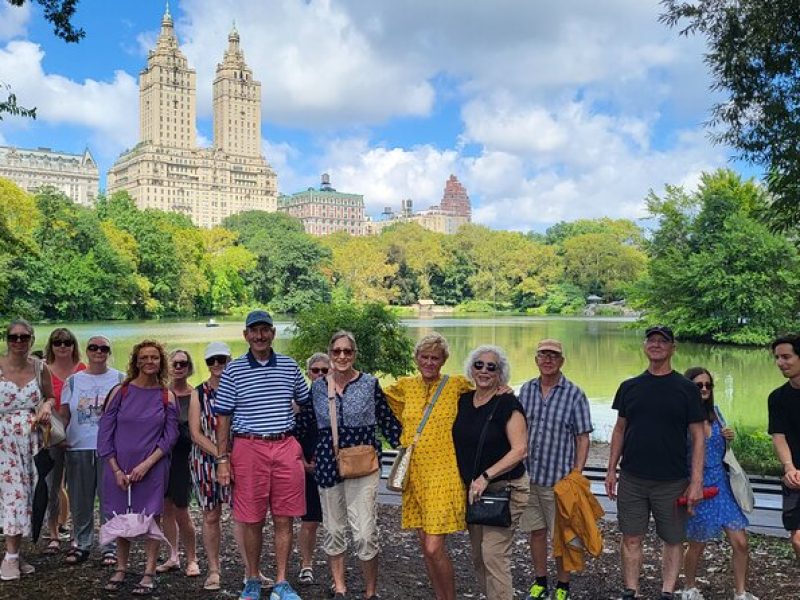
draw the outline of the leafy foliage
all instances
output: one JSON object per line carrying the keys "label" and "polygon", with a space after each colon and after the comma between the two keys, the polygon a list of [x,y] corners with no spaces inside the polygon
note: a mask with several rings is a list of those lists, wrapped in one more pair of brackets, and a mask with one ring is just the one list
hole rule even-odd
{"label": "leafy foliage", "polygon": [[715,141],[734,147],[743,158],[768,170],[766,181],[774,200],[768,204],[768,214],[773,225],[785,228],[794,228],[800,215],[800,76],[800,3],[794,0],[662,0],[664,11],[660,20],[671,27],[682,26],[681,35],[703,35],[709,45],[705,60],[712,74],[714,89],[726,93],[727,97],[713,107],[709,126]]}
{"label": "leafy foliage", "polygon": [[358,351],[355,366],[358,370],[370,373],[397,377],[410,373],[413,369],[413,342],[396,316],[386,306],[376,303],[362,305],[352,304],[318,304],[298,314],[295,326],[295,333],[289,345],[289,354],[299,361],[304,361],[315,352],[326,352],[331,335],[342,328],[353,333],[358,345]]}
{"label": "leafy foliage", "polygon": [[651,214],[660,219],[661,228],[653,235],[647,275],[637,287],[634,302],[645,310],[648,323],[669,322],[683,338],[742,344],[759,344],[767,342],[776,332],[790,330],[798,325],[797,314],[800,307],[800,260],[794,246],[786,239],[769,231],[755,216],[767,201],[764,193],[753,181],[743,182],[739,176],[726,169],[705,175],[697,192],[689,197],[680,188],[668,187],[664,199],[651,194],[647,204]]}

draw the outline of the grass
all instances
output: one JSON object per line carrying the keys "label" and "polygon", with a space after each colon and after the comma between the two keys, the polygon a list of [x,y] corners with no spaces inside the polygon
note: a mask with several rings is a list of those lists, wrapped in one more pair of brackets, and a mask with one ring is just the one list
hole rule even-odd
{"label": "grass", "polygon": [[769,475],[782,476],[783,472],[780,463],[776,457],[770,435],[763,431],[734,426],[736,434],[732,446],[735,454],[740,463],[747,473],[753,475]]}

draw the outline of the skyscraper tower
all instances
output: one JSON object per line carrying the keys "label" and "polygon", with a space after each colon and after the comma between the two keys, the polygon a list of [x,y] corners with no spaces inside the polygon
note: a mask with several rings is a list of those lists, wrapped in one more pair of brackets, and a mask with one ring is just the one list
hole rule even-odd
{"label": "skyscraper tower", "polygon": [[227,38],[229,43],[222,62],[217,65],[216,76],[213,85],[213,96],[214,146],[230,154],[257,157],[261,155],[260,146],[261,118],[260,109],[261,87],[259,82],[254,80],[252,72],[246,64],[243,53],[239,45],[240,38],[235,25]]}
{"label": "skyscraper tower", "polygon": [[455,176],[451,174],[445,185],[443,196],[439,207],[441,211],[451,214],[466,217],[468,221],[471,215],[471,207],[470,200],[465,187],[461,184]]}
{"label": "skyscraper tower", "polygon": [[140,138],[142,142],[149,142],[157,146],[188,149],[196,146],[196,74],[194,69],[189,68],[187,59],[179,49],[173,26],[173,21],[167,5],[161,24],[161,31],[155,48],[148,53],[147,66],[140,72]]}

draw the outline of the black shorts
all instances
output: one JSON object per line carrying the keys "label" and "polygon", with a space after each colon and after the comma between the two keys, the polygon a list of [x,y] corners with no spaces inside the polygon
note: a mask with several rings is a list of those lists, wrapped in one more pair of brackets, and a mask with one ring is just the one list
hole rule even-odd
{"label": "black shorts", "polygon": [[305,472],[305,487],[306,513],[300,518],[304,522],[313,522],[322,523],[322,512],[318,486],[313,474]]}
{"label": "black shorts", "polygon": [[793,531],[800,530],[800,490],[787,488],[786,486],[782,486],[783,501],[782,506],[783,510],[782,515],[783,526],[788,531]]}

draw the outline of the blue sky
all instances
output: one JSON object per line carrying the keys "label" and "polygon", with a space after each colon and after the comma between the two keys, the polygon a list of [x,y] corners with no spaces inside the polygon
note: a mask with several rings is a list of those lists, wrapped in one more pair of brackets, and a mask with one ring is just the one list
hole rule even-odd
{"label": "blue sky", "polygon": [[[658,23],[658,0],[563,0],[557,3],[534,0],[365,2],[361,0],[174,0],[169,2],[181,48],[197,72],[198,142],[207,146],[211,137],[211,81],[235,19],[247,62],[262,85],[262,137],[265,156],[277,171],[280,192],[290,193],[318,185],[320,172],[329,172],[336,189],[363,194],[370,215],[410,197],[419,210],[439,202],[446,178],[453,172],[468,187],[475,221],[497,228],[542,231],[553,222],[602,216],[636,218],[644,216],[644,199],[649,189],[661,191],[666,183],[694,187],[701,172],[729,164],[730,150],[710,144],[703,126],[714,98],[702,60],[703,40],[681,38]],[[80,44],[67,44],[56,38],[35,7],[15,8],[0,2],[0,81],[12,86],[22,104],[38,106],[37,121],[6,117],[0,124],[0,144],[80,152],[88,145],[104,174],[119,154],[138,141],[138,75],[158,34],[165,2],[152,0],[80,0],[74,23],[87,31]]]}

